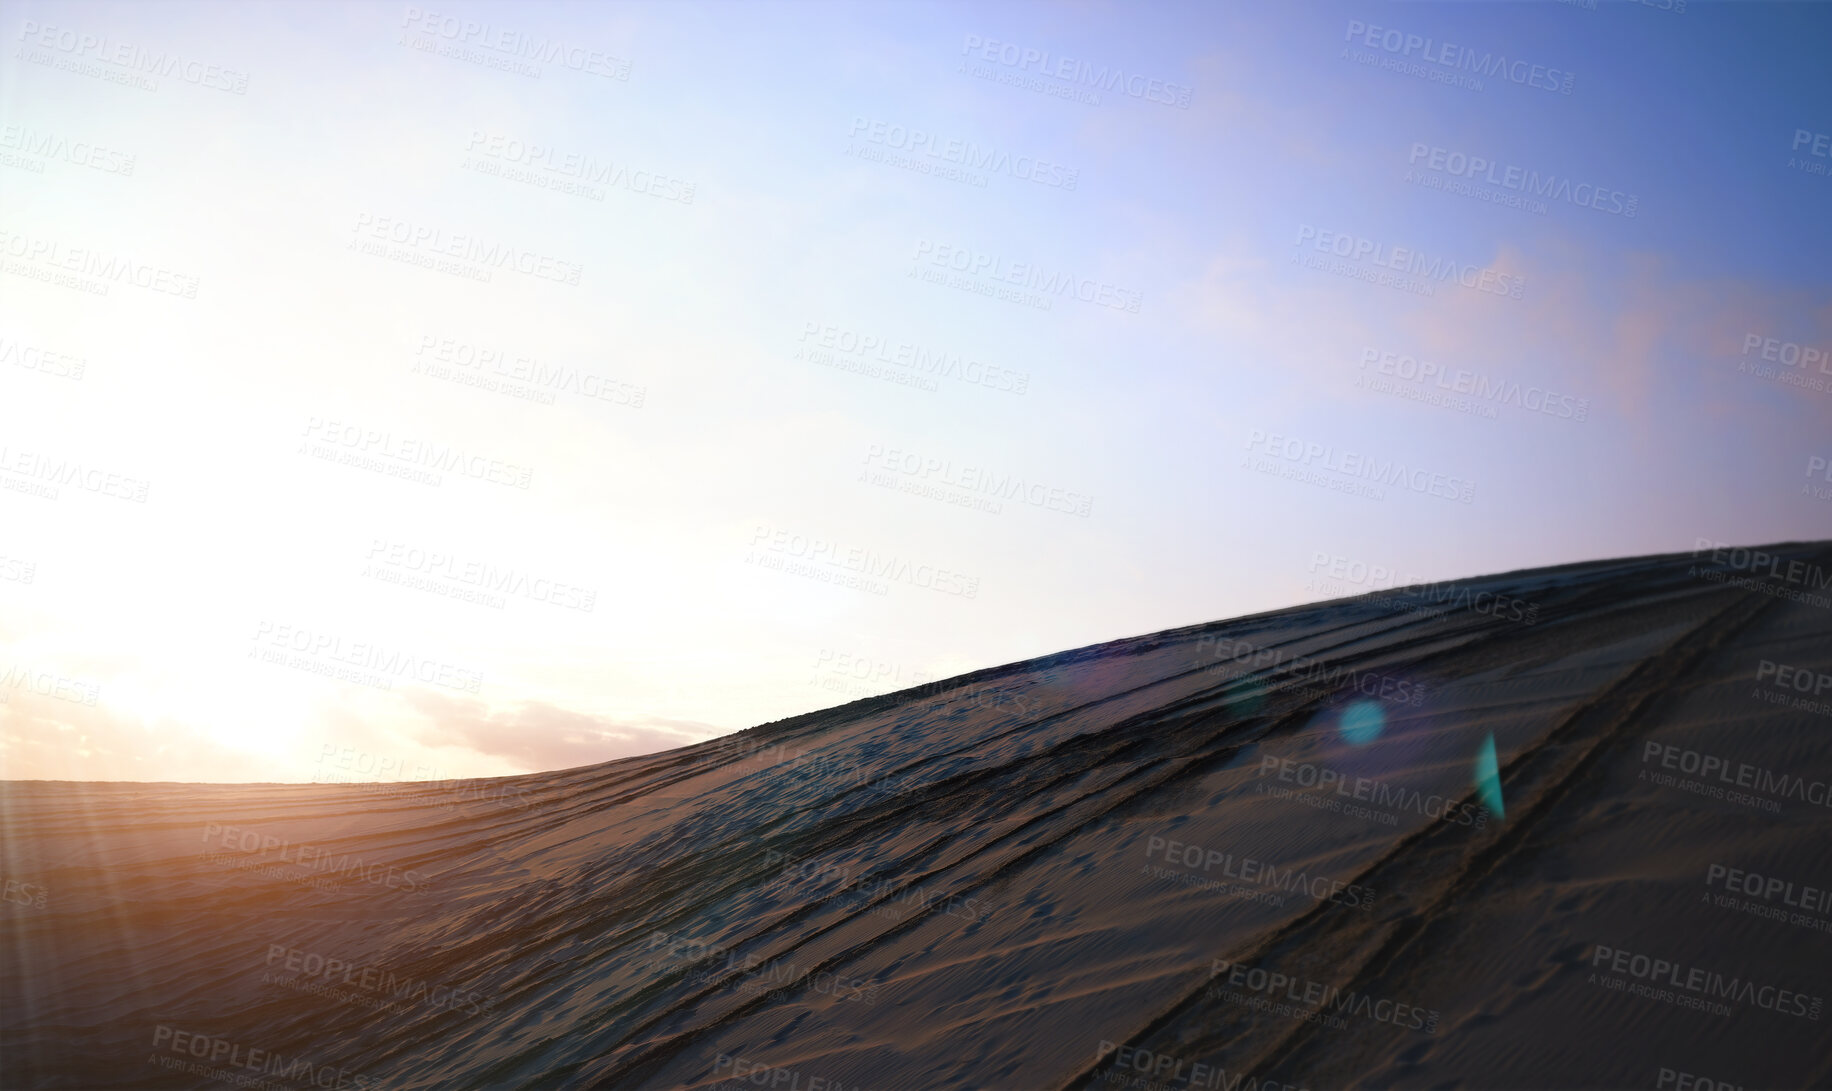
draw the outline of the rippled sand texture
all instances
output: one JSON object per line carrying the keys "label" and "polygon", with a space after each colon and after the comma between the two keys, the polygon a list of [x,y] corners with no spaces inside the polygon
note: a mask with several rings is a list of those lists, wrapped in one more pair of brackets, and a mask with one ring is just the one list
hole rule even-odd
{"label": "rippled sand texture", "polygon": [[[1729,553],[1602,562],[1469,580],[1437,596],[1380,594],[1116,641],[805,715],[683,750],[506,780],[372,786],[5,783],[0,1085],[11,1087],[765,1087],[836,1091],[858,1088],[1678,1087],[1682,1074],[1753,1088],[1832,1085],[1832,1040],[1822,1009],[1832,977],[1832,715],[1793,686],[1832,667],[1832,612],[1796,594],[1831,595],[1832,545],[1770,547],[1799,566],[1732,567]],[[1477,760],[1491,738],[1496,758],[1485,804]]]}

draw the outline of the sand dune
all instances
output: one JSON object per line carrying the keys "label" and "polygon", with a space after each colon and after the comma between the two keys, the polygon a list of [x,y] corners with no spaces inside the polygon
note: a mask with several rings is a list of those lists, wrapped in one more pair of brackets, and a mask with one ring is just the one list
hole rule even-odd
{"label": "sand dune", "polygon": [[1832,1075],[1824,999],[1832,990],[1832,542],[1590,563],[1370,595],[1081,648],[773,723],[700,746],[528,778],[374,786],[5,783],[0,1071],[5,1087],[795,1088],[1567,1088],[1829,1087]]}

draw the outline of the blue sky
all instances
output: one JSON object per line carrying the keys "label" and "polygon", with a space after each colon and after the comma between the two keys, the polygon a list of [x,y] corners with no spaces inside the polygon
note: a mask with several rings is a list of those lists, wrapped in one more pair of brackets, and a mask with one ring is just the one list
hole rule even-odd
{"label": "blue sky", "polygon": [[[0,223],[0,441],[10,484],[0,495],[0,760],[8,777],[324,780],[326,754],[366,753],[445,776],[550,768],[670,746],[923,680],[1093,642],[1371,589],[1318,578],[1319,557],[1434,579],[1727,541],[1825,537],[1832,521],[1807,468],[1832,452],[1832,299],[1825,4],[1121,5],[1,5]],[[1136,81],[1137,96],[1038,73],[1067,59]],[[1466,88],[1426,55],[1510,66]],[[178,293],[108,277],[130,258]],[[112,495],[105,474],[146,486],[141,500]],[[1551,195],[1527,208],[1510,168]],[[425,468],[453,450],[477,472]],[[869,337],[889,360],[847,357]],[[529,398],[501,384],[540,373]],[[476,578],[510,590],[478,602]]]}

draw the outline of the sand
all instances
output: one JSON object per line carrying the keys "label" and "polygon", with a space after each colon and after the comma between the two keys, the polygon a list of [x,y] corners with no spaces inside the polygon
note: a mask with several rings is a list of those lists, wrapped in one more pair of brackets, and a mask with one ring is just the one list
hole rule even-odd
{"label": "sand", "polygon": [[1832,964],[1832,543],[1791,544],[1564,566],[1348,599],[1111,642],[850,703],[675,751],[522,778],[358,786],[5,782],[0,930],[0,1087],[112,1087],[1025,1088],[1676,1088],[1832,1087],[1832,1040],[1823,1011]]}

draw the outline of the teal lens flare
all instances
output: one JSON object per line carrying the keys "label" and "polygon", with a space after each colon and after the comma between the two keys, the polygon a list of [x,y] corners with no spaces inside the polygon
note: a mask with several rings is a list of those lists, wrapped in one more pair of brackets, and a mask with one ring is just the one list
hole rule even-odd
{"label": "teal lens flare", "polygon": [[1504,820],[1505,816],[1495,743],[1491,733],[1485,740],[1476,758],[1474,780],[1478,795],[1485,807],[1498,820]]}
{"label": "teal lens flare", "polygon": [[1358,700],[1347,706],[1341,715],[1340,728],[1343,737],[1352,745],[1363,746],[1377,739],[1385,729],[1385,714],[1379,702],[1367,700]]}

